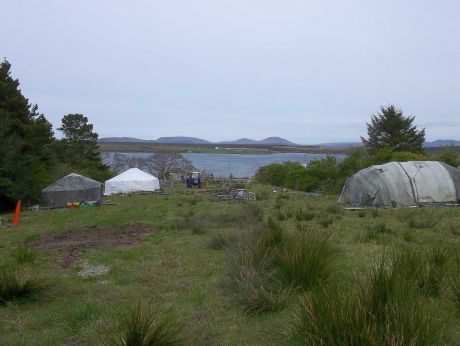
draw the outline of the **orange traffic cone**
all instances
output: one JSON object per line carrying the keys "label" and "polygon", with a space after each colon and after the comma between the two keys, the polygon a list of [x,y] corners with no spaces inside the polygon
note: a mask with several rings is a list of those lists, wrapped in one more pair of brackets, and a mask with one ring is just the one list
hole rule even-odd
{"label": "orange traffic cone", "polygon": [[15,212],[12,219],[12,224],[17,226],[18,225],[20,224],[20,220],[21,206],[21,201],[19,200],[18,199],[16,207]]}

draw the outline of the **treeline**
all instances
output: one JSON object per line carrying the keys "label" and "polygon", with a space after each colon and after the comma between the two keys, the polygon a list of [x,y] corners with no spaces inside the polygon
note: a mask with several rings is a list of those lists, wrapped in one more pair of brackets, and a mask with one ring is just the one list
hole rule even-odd
{"label": "treeline", "polygon": [[0,63],[0,205],[0,209],[11,208],[19,198],[26,204],[31,204],[39,202],[41,197],[41,190],[53,181],[71,172],[82,174],[101,181],[110,175],[109,167],[102,164],[97,150],[97,133],[93,132],[93,125],[89,124],[87,118],[81,114],[69,114],[63,117],[61,126],[58,130],[62,132],[64,136],[61,140],[55,138],[52,126],[45,116],[38,111],[38,105],[30,103],[19,88],[20,82],[11,76],[11,64],[5,60]]}
{"label": "treeline", "polygon": [[348,177],[358,171],[372,165],[385,163],[393,161],[435,160],[444,162],[456,167],[460,164],[458,155],[454,150],[445,149],[436,154],[430,155],[424,152],[423,145],[425,138],[425,129],[418,129],[414,123],[415,116],[405,116],[402,110],[393,105],[379,107],[379,111],[371,116],[371,121],[367,125],[368,138],[361,137],[364,147],[355,149],[345,159],[340,161],[331,155],[319,160],[310,161],[305,167],[298,163],[289,162],[282,164],[272,164],[259,169],[256,178],[261,182],[277,186],[281,186],[302,191],[324,191],[334,193],[340,192],[343,185]]}
{"label": "treeline", "polygon": [[339,193],[348,177],[360,170],[376,164],[381,164],[393,161],[432,160],[441,161],[456,167],[460,165],[460,161],[457,153],[453,150],[446,148],[437,153],[431,154],[423,153],[401,152],[396,152],[386,148],[378,150],[374,153],[365,148],[358,148],[353,150],[345,159],[339,160],[334,157],[329,155],[322,159],[310,161],[306,167],[296,162],[288,162],[280,164],[273,164],[259,168],[255,178],[260,182],[276,186],[279,186],[301,191],[306,191],[310,192],[321,191],[332,193]]}

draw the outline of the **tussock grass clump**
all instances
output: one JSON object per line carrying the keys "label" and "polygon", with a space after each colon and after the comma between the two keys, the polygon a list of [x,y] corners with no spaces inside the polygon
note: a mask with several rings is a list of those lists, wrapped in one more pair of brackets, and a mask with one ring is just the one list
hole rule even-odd
{"label": "tussock grass clump", "polygon": [[205,224],[206,223],[199,220],[194,220],[194,221],[190,226],[190,228],[193,234],[200,235],[205,234],[207,231],[207,229]]}
{"label": "tussock grass clump", "polygon": [[296,220],[301,221],[309,221],[313,219],[314,219],[315,215],[314,213],[307,210],[305,210],[301,208],[298,209],[294,211],[294,216]]}
{"label": "tussock grass clump", "polygon": [[425,264],[418,279],[419,287],[423,290],[425,294],[432,296],[438,296],[441,292],[442,288],[449,273],[449,259],[451,258],[452,254],[449,249],[442,247],[433,247],[427,251]]}
{"label": "tussock grass clump", "polygon": [[261,201],[264,200],[269,200],[270,198],[270,191],[265,189],[264,190],[256,191],[256,196],[257,200]]}
{"label": "tussock grass clump", "polygon": [[181,327],[169,313],[162,311],[158,311],[152,307],[144,308],[138,303],[131,313],[125,317],[123,329],[120,334],[107,340],[103,340],[103,344],[110,346],[164,346],[181,345],[183,342],[181,334]]}
{"label": "tussock grass clump", "polygon": [[203,201],[203,197],[199,195],[195,195],[191,196],[191,197],[187,199],[188,203],[192,204],[190,205],[195,205],[202,201]]}
{"label": "tussock grass clump", "polygon": [[339,206],[336,204],[332,204],[326,207],[326,212],[332,214],[343,214],[343,209]]}
{"label": "tussock grass clump", "polygon": [[280,246],[283,240],[283,235],[284,231],[281,225],[275,221],[270,217],[269,217],[266,225],[265,230],[262,234],[263,245],[269,250]]}
{"label": "tussock grass clump", "polygon": [[221,233],[216,233],[212,235],[208,242],[208,247],[215,250],[220,250],[228,246],[229,241],[228,237],[227,237]]}
{"label": "tussock grass clump", "polygon": [[369,229],[367,230],[359,233],[357,237],[358,240],[362,243],[366,243],[370,242],[378,237],[378,234],[376,230],[374,229]]}
{"label": "tussock grass clump", "polygon": [[296,230],[302,232],[306,232],[313,231],[315,230],[315,226],[312,224],[305,223],[299,222],[298,221],[295,225]]}
{"label": "tussock grass clump", "polygon": [[243,206],[236,206],[232,208],[221,210],[204,209],[204,210],[197,212],[190,210],[184,213],[177,219],[173,225],[177,229],[189,229],[195,234],[204,234],[209,228],[234,227],[242,227],[258,223],[263,220],[264,213],[264,209],[258,205],[254,204],[246,204]]}
{"label": "tussock grass clump", "polygon": [[334,287],[321,287],[316,290],[304,296],[295,313],[295,318],[292,323],[289,333],[290,339],[290,344],[307,345],[368,345],[372,343],[366,343],[373,338],[373,330],[366,330],[367,324],[366,317],[366,313],[360,303],[359,297],[355,290],[349,293],[348,289],[340,290]]}
{"label": "tussock grass clump", "polygon": [[273,256],[270,250],[280,240],[277,240],[279,229],[277,224],[273,223],[267,230],[249,229],[243,230],[238,236],[232,244],[229,260],[229,267],[227,281],[228,288],[237,302],[242,305],[244,310],[248,313],[253,314],[278,310],[285,306],[290,293],[290,288],[283,286],[276,269],[273,265]]}
{"label": "tussock grass clump", "polygon": [[370,213],[373,218],[377,218],[381,217],[383,213],[382,212],[380,209],[376,208],[372,208],[370,212]]}
{"label": "tussock grass clump", "polygon": [[23,247],[19,247],[13,251],[12,255],[18,264],[27,264],[25,263],[31,264],[35,261],[37,254],[35,251],[29,248]]}
{"label": "tussock grass clump", "polygon": [[367,212],[364,210],[359,210],[357,214],[357,215],[359,218],[363,218],[367,216]]}
{"label": "tussock grass clump", "polygon": [[36,293],[44,288],[43,280],[35,276],[27,269],[8,267],[0,267],[0,304],[4,304],[9,301],[31,298]]}
{"label": "tussock grass clump", "polygon": [[413,232],[409,231],[407,231],[407,230],[403,232],[403,238],[406,242],[410,242],[414,241],[415,237],[414,238]]}
{"label": "tussock grass clump", "polygon": [[460,228],[459,228],[452,226],[450,228],[452,234],[456,236],[460,236]]}
{"label": "tussock grass clump", "polygon": [[247,314],[255,314],[276,311],[285,307],[291,292],[289,287],[284,287],[278,278],[276,270],[269,270],[258,268],[255,266],[242,266],[231,276],[232,284],[232,288],[234,291],[236,300],[244,309]]}
{"label": "tussock grass clump", "polygon": [[390,257],[384,256],[380,262],[373,266],[366,279],[359,285],[351,287],[320,287],[306,295],[296,313],[296,318],[292,325],[291,334],[291,341],[301,344],[316,345],[431,345],[436,343],[443,329],[443,325],[439,323],[426,301],[418,293],[411,280],[404,277],[403,272],[409,268],[398,267]]}
{"label": "tussock grass clump", "polygon": [[417,213],[410,216],[406,219],[409,227],[415,229],[431,229],[435,227],[439,222],[439,218],[434,216],[431,212],[428,212],[424,210],[420,211],[417,211]]}
{"label": "tussock grass clump", "polygon": [[374,230],[379,234],[391,234],[395,232],[390,228],[387,226],[385,222],[380,222],[376,224]]}
{"label": "tussock grass clump", "polygon": [[452,275],[449,280],[449,290],[448,295],[450,299],[453,303],[459,312],[460,310],[460,257],[457,256],[455,260],[455,267]]}
{"label": "tussock grass clump", "polygon": [[360,242],[365,243],[369,242],[376,239],[381,235],[388,234],[393,234],[394,232],[392,229],[387,226],[385,222],[380,222],[376,224],[375,223],[374,227],[367,230],[361,233],[358,238]]}
{"label": "tussock grass clump", "polygon": [[207,210],[205,215],[208,221],[214,225],[218,227],[231,227],[229,226],[243,227],[261,222],[263,219],[264,214],[264,210],[260,205],[254,204],[247,203],[247,204],[235,206],[232,208],[221,211],[217,211]]}
{"label": "tussock grass clump", "polygon": [[322,227],[327,228],[334,222],[334,219],[332,217],[325,215],[324,215],[319,218],[318,222]]}
{"label": "tussock grass clump", "polygon": [[287,215],[281,211],[279,210],[278,209],[277,216],[278,221],[285,221],[287,219]]}
{"label": "tussock grass clump", "polygon": [[335,269],[336,250],[323,233],[312,231],[308,231],[300,234],[290,235],[284,239],[282,248],[278,250],[277,262],[281,271],[290,283],[297,285],[306,289],[310,289],[322,281],[326,280],[331,276]]}

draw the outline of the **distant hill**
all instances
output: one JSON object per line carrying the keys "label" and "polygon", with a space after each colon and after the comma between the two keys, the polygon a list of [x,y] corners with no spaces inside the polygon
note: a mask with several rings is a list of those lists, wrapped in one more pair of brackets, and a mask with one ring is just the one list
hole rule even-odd
{"label": "distant hill", "polygon": [[177,137],[162,137],[158,138],[156,142],[162,144],[211,144],[211,142],[199,138],[191,137],[179,136],[175,136]]}
{"label": "distant hill", "polygon": [[460,141],[454,140],[434,140],[436,141],[426,142],[424,143],[424,147],[428,148],[432,148],[448,146],[460,146]]}
{"label": "distant hill", "polygon": [[274,145],[282,145],[291,146],[295,146],[297,145],[285,139],[278,137],[268,137],[268,138],[258,141],[259,144]]}
{"label": "distant hill", "polygon": [[[179,136],[175,136],[173,137],[161,137],[156,140],[147,140],[129,137],[110,137],[100,138],[98,142],[102,143],[147,143],[170,144],[212,144],[214,143],[203,139],[193,137]],[[244,145],[268,145],[291,146],[297,146],[297,145],[285,139],[278,137],[269,137],[259,141],[251,139],[246,138],[242,138],[234,141],[224,141],[214,144]]]}
{"label": "distant hill", "polygon": [[234,141],[226,141],[220,142],[217,144],[245,145],[269,145],[290,146],[297,146],[297,144],[291,142],[285,139],[278,137],[269,137],[262,140],[255,140],[246,138],[242,138]]}
{"label": "distant hill", "polygon": [[224,141],[217,143],[220,144],[224,144],[241,145],[254,145],[258,143],[257,141],[250,139],[246,138],[242,138],[234,141]]}
{"label": "distant hill", "polygon": [[156,141],[154,140],[147,140],[129,137],[104,137],[106,138],[101,138],[97,141],[103,143],[115,143],[119,142],[128,143],[153,143]]}
{"label": "distant hill", "polygon": [[363,145],[362,142],[331,142],[329,143],[325,143],[317,144],[317,146],[329,148],[346,148],[359,147]]}

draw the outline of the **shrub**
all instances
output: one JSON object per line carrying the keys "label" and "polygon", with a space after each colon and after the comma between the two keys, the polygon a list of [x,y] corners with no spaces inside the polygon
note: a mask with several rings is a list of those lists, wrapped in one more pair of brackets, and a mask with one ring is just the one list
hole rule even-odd
{"label": "shrub", "polygon": [[452,148],[444,148],[436,155],[433,157],[437,160],[448,164],[454,167],[458,167],[460,164],[460,160],[459,153]]}
{"label": "shrub", "polygon": [[283,246],[278,252],[277,261],[278,265],[288,282],[302,287],[305,289],[310,289],[322,281],[326,280],[331,276],[335,269],[336,250],[325,236],[318,232],[311,231],[307,232],[288,236],[283,241]]}
{"label": "shrub", "polygon": [[270,198],[270,191],[264,189],[256,192],[256,196],[257,200],[261,201],[264,200],[269,200]]}
{"label": "shrub", "polygon": [[113,346],[166,346],[182,344],[181,328],[170,314],[165,312],[159,312],[152,308],[143,308],[139,302],[134,309],[125,318],[123,331],[116,337],[103,340],[103,344]]}
{"label": "shrub", "polygon": [[12,255],[18,264],[23,264],[30,263],[30,264],[34,262],[37,255],[36,252],[31,249],[25,247],[21,247],[14,250]]}
{"label": "shrub", "polygon": [[0,267],[0,304],[4,304],[9,301],[18,300],[29,298],[39,291],[44,287],[42,279],[37,278],[36,276],[32,275],[30,271],[26,269],[16,269],[8,267]]}

